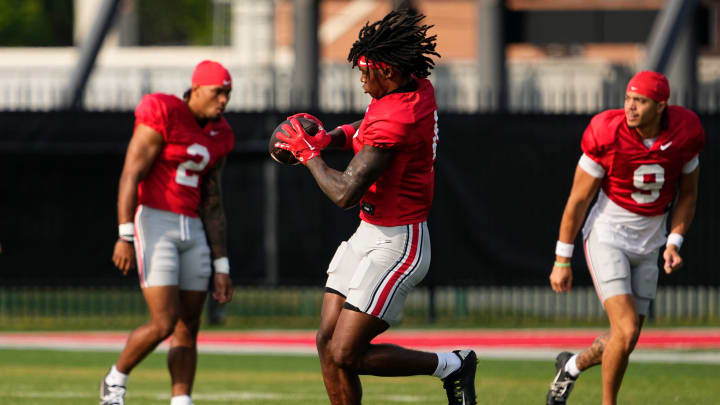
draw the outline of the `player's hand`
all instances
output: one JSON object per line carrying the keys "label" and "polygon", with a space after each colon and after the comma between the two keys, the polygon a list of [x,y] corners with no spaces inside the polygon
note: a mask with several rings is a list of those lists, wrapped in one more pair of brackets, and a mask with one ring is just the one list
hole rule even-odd
{"label": "player's hand", "polygon": [[134,245],[121,239],[118,239],[115,245],[112,260],[116,267],[121,271],[123,275],[126,275],[131,268],[134,268],[136,263],[135,258],[135,252]]}
{"label": "player's hand", "polygon": [[278,133],[277,138],[282,142],[278,142],[274,145],[279,148],[291,151],[301,163],[306,164],[310,160],[320,155],[320,151],[329,145],[331,141],[330,136],[321,126],[316,134],[312,136],[307,133],[297,119],[291,117],[290,121],[292,125],[283,125],[282,129],[289,135]]}
{"label": "player's hand", "polygon": [[297,118],[303,118],[308,119],[316,123],[320,131],[324,130],[324,126],[322,122],[316,117],[308,113],[298,113],[287,117],[287,120],[289,120]]}
{"label": "player's hand", "polygon": [[679,269],[683,266],[683,260],[678,251],[675,245],[669,244],[666,248],[663,254],[664,262],[664,269],[666,274],[670,274],[675,271]]}
{"label": "player's hand", "polygon": [[572,268],[568,266],[569,267],[562,267],[554,266],[551,273],[550,278],[549,276],[551,286],[554,291],[559,293],[562,292],[567,292],[571,290],[572,284]]}
{"label": "player's hand", "polygon": [[213,298],[220,304],[224,304],[230,302],[232,298],[233,291],[232,280],[228,274],[220,273],[215,273],[214,278],[214,285]]}

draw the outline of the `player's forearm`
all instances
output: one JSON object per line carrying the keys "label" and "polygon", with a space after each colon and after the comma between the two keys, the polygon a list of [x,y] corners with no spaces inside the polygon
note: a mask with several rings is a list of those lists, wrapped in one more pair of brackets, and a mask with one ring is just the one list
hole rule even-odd
{"label": "player's forearm", "polygon": [[684,236],[687,231],[694,217],[698,192],[699,167],[692,172],[681,176],[679,184],[678,198],[671,212],[671,233],[676,233]]}
{"label": "player's forearm", "polygon": [[325,195],[335,204],[344,209],[350,208],[358,204],[363,195],[365,190],[361,188],[361,184],[358,183],[359,179],[354,175],[352,166],[348,166],[345,172],[340,172],[331,168],[320,158],[316,158],[309,161],[306,165],[315,179],[318,185]]}
{"label": "player's forearm", "polygon": [[685,235],[691,224],[695,214],[697,195],[695,194],[687,194],[679,198],[672,211],[671,216],[671,223],[670,232],[682,235]]}
{"label": "player's forearm", "polygon": [[134,215],[137,205],[137,191],[138,181],[137,177],[129,173],[123,173],[120,179],[119,183],[117,207],[118,213],[118,223],[121,224],[134,222]]}
{"label": "player's forearm", "polygon": [[199,208],[199,214],[203,222],[213,258],[215,259],[227,256],[226,239],[226,221],[223,203],[220,183],[222,170],[224,166],[224,159],[218,165],[206,178],[203,185],[203,194],[201,204]]}
{"label": "player's forearm", "polygon": [[202,208],[200,213],[205,229],[212,256],[215,259],[227,256],[226,227],[226,220],[223,206],[221,201],[214,201]]}
{"label": "player's forearm", "polygon": [[[582,224],[584,218],[590,203],[590,200],[583,200],[575,199],[571,197],[567,203],[562,217],[558,239],[561,242],[568,244],[573,244]],[[562,261],[570,260],[568,259],[561,256],[557,256],[557,260]]]}

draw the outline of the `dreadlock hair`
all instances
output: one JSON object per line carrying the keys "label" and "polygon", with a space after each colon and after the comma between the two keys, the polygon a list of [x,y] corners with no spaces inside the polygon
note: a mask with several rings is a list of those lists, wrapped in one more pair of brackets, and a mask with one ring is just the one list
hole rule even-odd
{"label": "dreadlock hair", "polygon": [[358,38],[352,45],[347,60],[352,63],[353,67],[357,66],[360,56],[364,56],[373,61],[384,62],[396,68],[405,75],[414,75],[420,78],[424,78],[430,75],[430,71],[436,63],[427,55],[441,56],[435,51],[437,35],[427,37],[427,31],[434,25],[418,25],[426,17],[418,12],[404,8],[397,10],[393,10],[382,19],[371,24],[369,22],[360,30]]}

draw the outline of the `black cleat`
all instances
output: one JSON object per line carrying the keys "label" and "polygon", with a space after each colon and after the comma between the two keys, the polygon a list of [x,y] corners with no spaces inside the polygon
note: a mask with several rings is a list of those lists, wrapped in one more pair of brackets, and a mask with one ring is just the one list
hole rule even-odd
{"label": "black cleat", "polygon": [[450,375],[443,379],[443,386],[446,391],[448,401],[448,405],[476,405],[475,382],[475,376],[477,365],[477,357],[474,351],[470,350],[457,350],[453,351],[461,360],[461,367]]}
{"label": "black cleat", "polygon": [[556,377],[550,385],[550,389],[547,394],[546,403],[548,405],[565,405],[577,379],[577,377],[573,377],[565,371],[565,366],[568,361],[574,354],[569,352],[561,352],[556,358],[556,362],[555,366],[557,371]]}
{"label": "black cleat", "polygon": [[126,387],[118,385],[108,385],[105,380],[104,376],[100,384],[100,405],[125,405],[125,401]]}

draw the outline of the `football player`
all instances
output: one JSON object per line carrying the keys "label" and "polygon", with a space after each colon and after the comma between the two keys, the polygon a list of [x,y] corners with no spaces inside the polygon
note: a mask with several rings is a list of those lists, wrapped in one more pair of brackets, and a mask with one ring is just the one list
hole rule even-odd
{"label": "football player", "polygon": [[135,111],[135,128],[129,144],[119,184],[118,201],[119,238],[115,244],[113,262],[125,276],[136,263],[143,294],[151,316],[151,320],[133,331],[117,361],[100,385],[101,405],[123,405],[128,374],[161,342],[171,335],[168,364],[172,382],[172,405],[190,405],[197,358],[196,342],[200,319],[211,273],[211,257],[214,270],[214,298],[221,303],[230,302],[232,290],[226,246],[225,216],[222,201],[220,183],[226,156],[234,147],[234,134],[222,114],[230,98],[231,80],[229,72],[217,62],[203,61],[197,65],[192,76],[192,84],[183,99],[170,95],[157,93],[144,96]]}
{"label": "football player", "polygon": [[[661,73],[642,70],[631,79],[626,89],[624,109],[609,110],[594,116],[582,137],[581,146],[583,153],[577,166],[571,191],[562,218],[550,282],[554,292],[570,291],[572,283],[571,259],[576,235],[591,202],[600,189],[599,195],[587,218],[583,230],[585,256],[599,298],[608,316],[610,327],[608,332],[598,337],[589,348],[578,354],[562,352],[556,358],[557,374],[547,395],[547,404],[565,404],[580,371],[602,363],[603,405],[616,404],[618,393],[627,365],[656,292],[658,275],[658,256],[663,245],[664,270],[668,275],[682,267],[683,261],[679,251],[694,215],[698,189],[699,163],[698,155],[705,143],[705,134],[697,115],[681,106],[667,106],[670,91],[668,81]],[[666,223],[669,209],[671,218],[670,235],[666,237]]]}
{"label": "football player", "polygon": [[[362,391],[359,375],[396,376],[433,375],[443,379],[449,403],[476,404],[474,380],[477,356],[470,350],[441,353],[422,352],[386,344],[370,344],[373,339],[401,319],[402,309],[409,291],[425,277],[430,263],[430,239],[426,221],[432,202],[434,182],[434,165],[438,140],[438,115],[433,86],[427,78],[434,63],[430,57],[435,54],[435,36],[427,36],[428,25],[422,25],[423,15],[401,10],[391,12],[382,19],[362,28],[349,53],[348,61],[359,68],[362,86],[372,99],[362,120],[325,133],[320,121],[306,113],[299,115],[317,121],[321,129],[315,136],[308,136],[294,115],[284,129],[289,136],[280,135],[278,146],[291,151],[307,167],[321,189],[337,206],[344,208],[360,205],[360,225],[350,239],[341,243],[327,269],[328,275],[317,337],[317,347],[325,385],[331,404],[361,404]],[[343,172],[328,167],[319,152],[328,146],[352,149],[355,155]]]}

